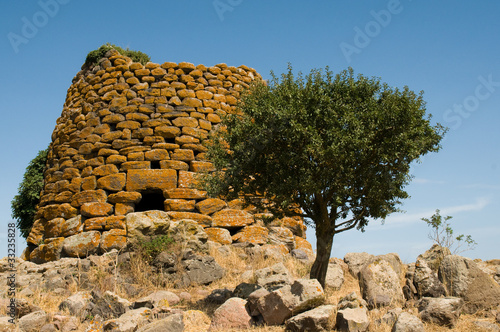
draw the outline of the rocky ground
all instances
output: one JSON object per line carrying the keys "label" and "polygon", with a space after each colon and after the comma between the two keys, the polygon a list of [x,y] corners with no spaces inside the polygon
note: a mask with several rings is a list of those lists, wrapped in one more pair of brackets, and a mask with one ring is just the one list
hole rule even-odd
{"label": "rocky ground", "polygon": [[500,259],[484,262],[450,254],[447,249],[435,246],[420,256],[415,263],[403,264],[397,254],[375,256],[365,253],[349,253],[343,259],[331,258],[326,290],[316,280],[307,279],[312,260],[305,251],[297,250],[285,256],[278,252],[247,244],[221,246],[214,243],[208,243],[208,250],[199,249],[200,245],[193,242],[191,246],[168,243],[158,251],[143,247],[130,252],[113,251],[102,256],[91,256],[85,259],[69,258],[39,265],[18,259],[16,278],[16,327],[9,322],[9,297],[7,291],[7,278],[10,274],[7,259],[0,260],[0,273],[2,285],[0,289],[0,331],[215,331],[219,330],[290,331],[448,331],[500,331]]}

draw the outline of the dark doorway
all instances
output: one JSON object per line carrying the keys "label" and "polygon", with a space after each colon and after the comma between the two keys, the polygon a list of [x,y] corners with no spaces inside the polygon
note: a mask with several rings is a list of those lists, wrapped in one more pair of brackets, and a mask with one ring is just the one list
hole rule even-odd
{"label": "dark doorway", "polygon": [[141,212],[153,210],[159,210],[164,211],[164,203],[165,199],[161,190],[155,190],[153,191],[143,192],[141,202],[137,203],[135,208],[135,212]]}

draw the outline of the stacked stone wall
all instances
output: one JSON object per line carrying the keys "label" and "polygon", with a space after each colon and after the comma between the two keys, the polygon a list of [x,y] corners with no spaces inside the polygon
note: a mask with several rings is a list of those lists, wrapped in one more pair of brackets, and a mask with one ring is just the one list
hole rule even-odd
{"label": "stacked stone wall", "polygon": [[305,228],[301,220],[289,218],[274,221],[271,227],[265,227],[261,219],[262,215],[250,208],[244,209],[238,200],[228,202],[215,198],[209,198],[198,182],[196,174],[213,170],[213,165],[206,158],[206,148],[202,142],[226,114],[235,112],[240,93],[254,80],[260,80],[261,76],[254,70],[245,66],[235,67],[220,64],[210,67],[185,62],[141,65],[113,50],[91,68],[85,68],[77,74],[68,90],[64,106],[53,133],[44,180],[44,185],[33,228],[27,240],[29,246],[25,255],[33,261],[41,262],[105,252],[114,248],[121,249],[127,244],[126,216],[130,213],[155,209],[167,211],[172,221],[191,219],[202,225],[211,240],[224,244],[236,242],[273,243],[285,251],[300,247],[310,247],[305,239]]}

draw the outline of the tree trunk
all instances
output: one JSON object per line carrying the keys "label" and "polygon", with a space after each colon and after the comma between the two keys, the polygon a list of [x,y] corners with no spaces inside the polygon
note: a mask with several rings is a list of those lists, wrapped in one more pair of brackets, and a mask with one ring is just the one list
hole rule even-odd
{"label": "tree trunk", "polygon": [[311,269],[310,276],[311,279],[317,279],[324,289],[325,288],[326,276],[328,267],[329,259],[331,255],[332,246],[335,233],[334,232],[334,228],[326,222],[316,225],[316,236],[317,240],[316,251],[316,258]]}

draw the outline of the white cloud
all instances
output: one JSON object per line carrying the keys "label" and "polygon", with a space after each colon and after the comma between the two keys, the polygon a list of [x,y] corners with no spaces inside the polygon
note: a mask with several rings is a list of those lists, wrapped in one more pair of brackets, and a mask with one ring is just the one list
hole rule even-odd
{"label": "white cloud", "polygon": [[[412,223],[416,223],[421,222],[421,218],[427,218],[435,213],[435,209],[430,209],[408,214],[404,213],[400,213],[391,215],[387,218],[384,226],[375,223],[370,227],[373,229],[385,229],[393,227],[398,227]],[[440,214],[443,216],[448,215],[452,215],[463,212],[474,211],[479,211],[486,207],[491,202],[489,198],[483,197],[478,197],[474,203],[453,206],[445,207],[440,209]]]}

